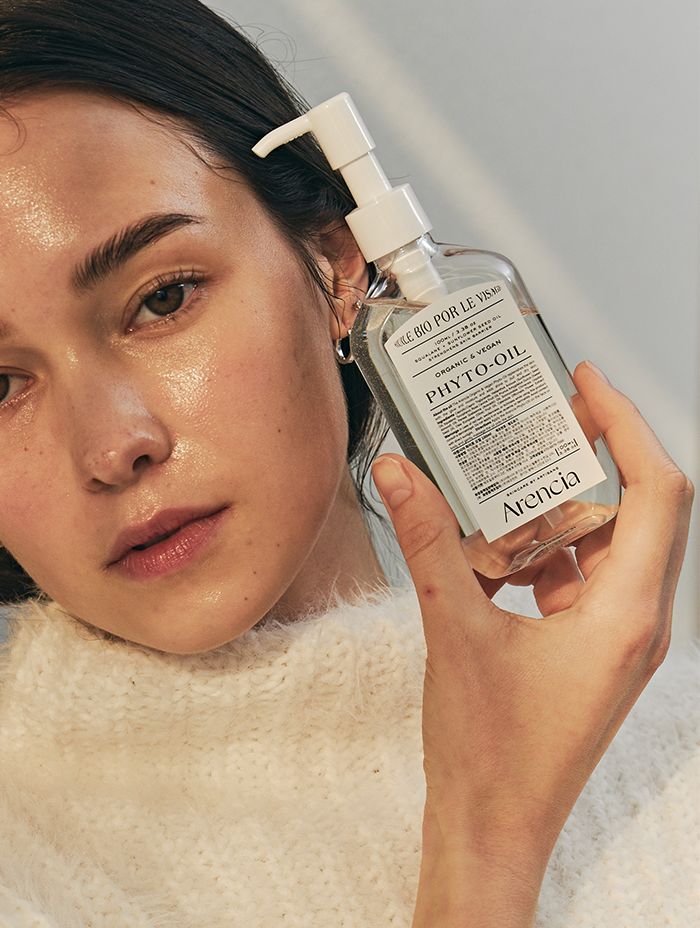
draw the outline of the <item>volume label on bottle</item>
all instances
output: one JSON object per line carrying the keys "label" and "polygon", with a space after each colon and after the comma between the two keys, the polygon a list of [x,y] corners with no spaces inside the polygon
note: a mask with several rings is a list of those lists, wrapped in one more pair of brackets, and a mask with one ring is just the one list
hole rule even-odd
{"label": "volume label on bottle", "polygon": [[590,444],[527,325],[505,281],[469,287],[442,298],[416,313],[385,342],[386,350],[437,454],[441,457],[452,480],[485,537],[490,542],[555,508],[606,478]]}

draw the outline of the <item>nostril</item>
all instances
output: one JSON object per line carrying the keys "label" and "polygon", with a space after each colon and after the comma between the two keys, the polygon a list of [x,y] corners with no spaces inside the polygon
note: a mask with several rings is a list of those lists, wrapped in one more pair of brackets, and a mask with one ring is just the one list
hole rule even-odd
{"label": "nostril", "polygon": [[135,473],[143,470],[147,468],[152,462],[152,461],[149,455],[141,455],[135,459],[132,466]]}
{"label": "nostril", "polygon": [[96,477],[92,477],[86,484],[86,487],[89,492],[96,494],[111,490],[114,486],[111,482],[104,481]]}
{"label": "nostril", "polygon": [[80,441],[76,448],[76,462],[82,474],[92,489],[108,487],[123,488],[142,478],[151,468],[168,460],[172,450],[170,435],[161,421],[144,413],[137,416],[135,412],[131,418],[125,413],[118,415],[105,415],[101,421],[95,421],[79,435]]}
{"label": "nostril", "polygon": [[120,462],[114,453],[104,454],[102,461],[90,469],[92,475],[89,479],[87,486],[91,492],[101,492],[112,489],[118,489],[132,485],[135,481],[139,480],[154,463],[153,458],[148,454],[143,454],[135,457],[130,461],[126,455]]}

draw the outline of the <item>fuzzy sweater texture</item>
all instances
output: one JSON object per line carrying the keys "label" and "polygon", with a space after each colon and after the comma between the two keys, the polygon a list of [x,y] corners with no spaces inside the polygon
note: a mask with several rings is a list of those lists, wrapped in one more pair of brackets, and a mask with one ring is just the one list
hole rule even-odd
{"label": "fuzzy sweater texture", "polygon": [[[424,646],[415,597],[405,593],[351,606],[337,606],[325,614],[287,625],[267,623],[212,653],[177,657],[98,637],[51,606],[22,615],[4,662],[0,692],[0,927],[5,928],[226,928],[409,926],[419,866],[423,797],[420,714]],[[700,924],[698,837],[699,783],[697,738],[698,696],[697,659],[672,654],[623,727],[580,798],[560,838],[547,873],[538,912],[539,927],[689,928]]]}

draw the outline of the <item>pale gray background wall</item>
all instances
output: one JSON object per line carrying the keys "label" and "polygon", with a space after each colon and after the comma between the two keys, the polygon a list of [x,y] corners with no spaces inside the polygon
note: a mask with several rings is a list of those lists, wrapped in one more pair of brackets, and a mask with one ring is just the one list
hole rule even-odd
{"label": "pale gray background wall", "polygon": [[[576,3],[546,0],[211,0],[210,5],[244,27],[313,104],[343,90],[350,91],[369,125],[385,170],[396,182],[411,182],[433,222],[437,239],[503,251],[518,265],[570,367],[587,356],[604,369],[614,383],[633,397],[678,462],[697,480],[698,386],[698,10],[695,0],[582,0]],[[677,608],[678,631],[696,628],[698,547],[695,529]]]}

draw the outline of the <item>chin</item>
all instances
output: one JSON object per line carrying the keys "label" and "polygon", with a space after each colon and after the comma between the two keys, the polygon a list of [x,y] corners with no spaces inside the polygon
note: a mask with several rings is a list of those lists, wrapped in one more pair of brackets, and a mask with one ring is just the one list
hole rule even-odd
{"label": "chin", "polygon": [[[250,596],[224,597],[221,592],[216,595],[200,596],[194,602],[186,596],[178,596],[176,604],[170,606],[163,602],[156,602],[152,609],[144,609],[144,603],[126,605],[117,612],[96,616],[97,621],[83,620],[88,624],[118,638],[162,652],[177,654],[195,654],[212,650],[230,642],[246,632],[260,621],[274,604],[261,603]],[[89,615],[93,610],[71,613],[77,616]]]}

